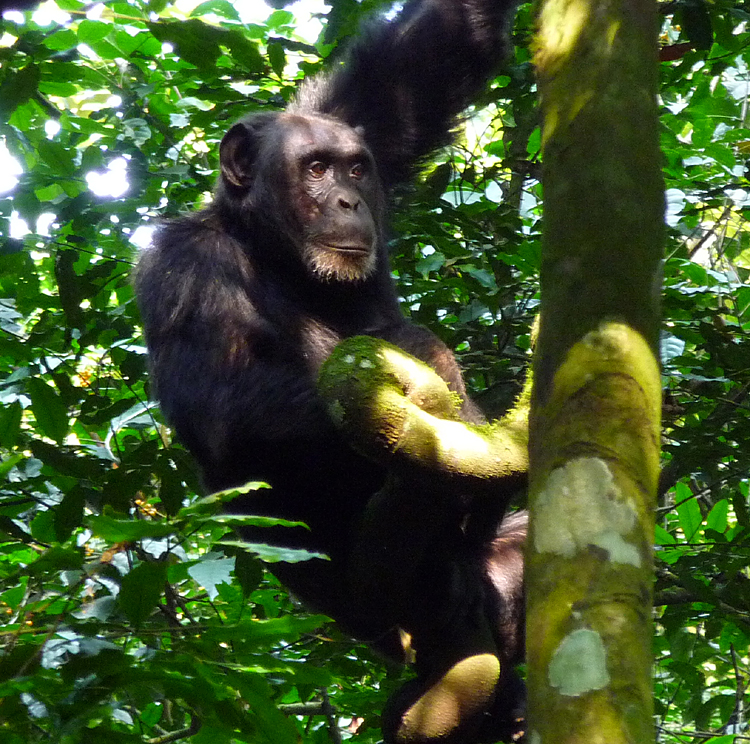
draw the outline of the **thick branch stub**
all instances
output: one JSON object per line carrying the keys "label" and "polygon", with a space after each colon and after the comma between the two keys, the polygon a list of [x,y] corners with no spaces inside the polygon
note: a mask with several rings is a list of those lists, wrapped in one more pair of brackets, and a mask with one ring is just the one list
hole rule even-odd
{"label": "thick branch stub", "polygon": [[374,460],[397,464],[402,467],[428,471],[427,477],[466,480],[472,489],[486,485],[492,487],[499,480],[522,477],[528,469],[528,394],[523,394],[512,410],[502,420],[483,426],[468,424],[459,419],[460,400],[430,367],[391,344],[371,337],[356,337],[340,343],[321,370],[318,388],[328,405],[332,418],[361,453]]}

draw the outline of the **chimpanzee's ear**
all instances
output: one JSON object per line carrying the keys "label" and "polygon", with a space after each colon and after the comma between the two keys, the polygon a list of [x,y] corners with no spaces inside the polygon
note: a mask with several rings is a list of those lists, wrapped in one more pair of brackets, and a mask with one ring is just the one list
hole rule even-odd
{"label": "chimpanzee's ear", "polygon": [[255,116],[241,121],[230,128],[222,140],[220,147],[220,164],[222,180],[231,187],[246,189],[252,183],[254,167],[260,148],[262,131],[269,123],[269,116]]}

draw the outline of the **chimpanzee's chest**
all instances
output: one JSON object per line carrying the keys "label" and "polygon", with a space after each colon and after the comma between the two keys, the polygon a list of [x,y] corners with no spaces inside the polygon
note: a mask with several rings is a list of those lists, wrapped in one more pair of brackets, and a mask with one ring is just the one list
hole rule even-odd
{"label": "chimpanzee's chest", "polygon": [[341,331],[322,321],[313,317],[306,317],[300,325],[300,351],[305,365],[311,373],[316,376],[322,364],[330,355],[335,347],[345,336]]}

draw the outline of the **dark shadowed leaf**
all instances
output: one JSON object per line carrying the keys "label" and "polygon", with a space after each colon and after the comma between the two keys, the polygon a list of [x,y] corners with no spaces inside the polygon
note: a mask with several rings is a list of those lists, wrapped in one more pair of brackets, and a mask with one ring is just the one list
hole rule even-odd
{"label": "dark shadowed leaf", "polygon": [[0,87],[0,109],[4,117],[8,117],[21,104],[26,102],[35,94],[40,78],[39,68],[35,65],[29,65],[19,70],[10,72]]}
{"label": "dark shadowed leaf", "polygon": [[42,432],[50,438],[62,444],[68,430],[68,409],[55,389],[39,378],[30,378],[27,383],[27,387],[32,403],[31,407],[38,425]]}
{"label": "dark shadowed leaf", "polygon": [[22,416],[22,409],[20,404],[16,401],[0,409],[0,446],[8,449],[12,449],[16,442],[20,431]]}
{"label": "dark shadowed leaf", "polygon": [[162,562],[142,562],[123,577],[118,598],[120,607],[130,622],[138,628],[147,619],[156,606],[164,591],[164,585],[166,578],[166,564]]}
{"label": "dark shadowed leaf", "polygon": [[157,521],[117,519],[106,515],[92,517],[89,521],[89,526],[94,534],[112,543],[129,542],[145,538],[152,538],[165,537],[174,533],[175,527],[165,522]]}

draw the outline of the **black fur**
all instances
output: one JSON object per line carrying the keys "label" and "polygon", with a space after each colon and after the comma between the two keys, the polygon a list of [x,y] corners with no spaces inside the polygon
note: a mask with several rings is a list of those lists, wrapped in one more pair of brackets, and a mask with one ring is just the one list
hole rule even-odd
{"label": "black fur", "polygon": [[[510,0],[413,0],[394,22],[376,24],[356,43],[343,66],[306,84],[286,112],[250,116],[231,128],[221,145],[221,174],[212,206],[163,225],[137,266],[136,289],[151,357],[152,381],[165,416],[199,463],[207,489],[218,490],[253,480],[266,480],[273,488],[248,497],[232,508],[307,522],[310,529],[245,530],[244,538],[327,553],[332,560],[275,565],[273,570],[300,598],[337,619],[351,632],[396,657],[403,652],[393,628],[380,625],[352,604],[347,584],[347,558],[356,524],[370,498],[386,484],[386,470],[353,452],[330,421],[314,386],[319,368],[340,339],[363,334],[385,338],[431,365],[465,401],[462,414],[470,422],[482,417],[468,398],[454,355],[432,333],[407,321],[400,312],[390,275],[384,234],[387,191],[407,178],[421,158],[448,140],[456,117],[480,91],[501,58],[514,7]],[[522,519],[488,527],[483,541],[469,540],[463,526],[471,516],[459,511],[440,517],[447,526],[440,546],[416,558],[425,579],[403,624],[412,626],[418,661],[417,696],[464,653],[444,648],[468,626],[490,624],[503,668],[495,706],[459,725],[439,741],[469,741],[512,732],[507,720],[518,709],[521,693],[509,670],[522,656],[522,565],[520,553],[526,529]],[[399,732],[398,710],[384,728],[390,741],[425,741]]]}

